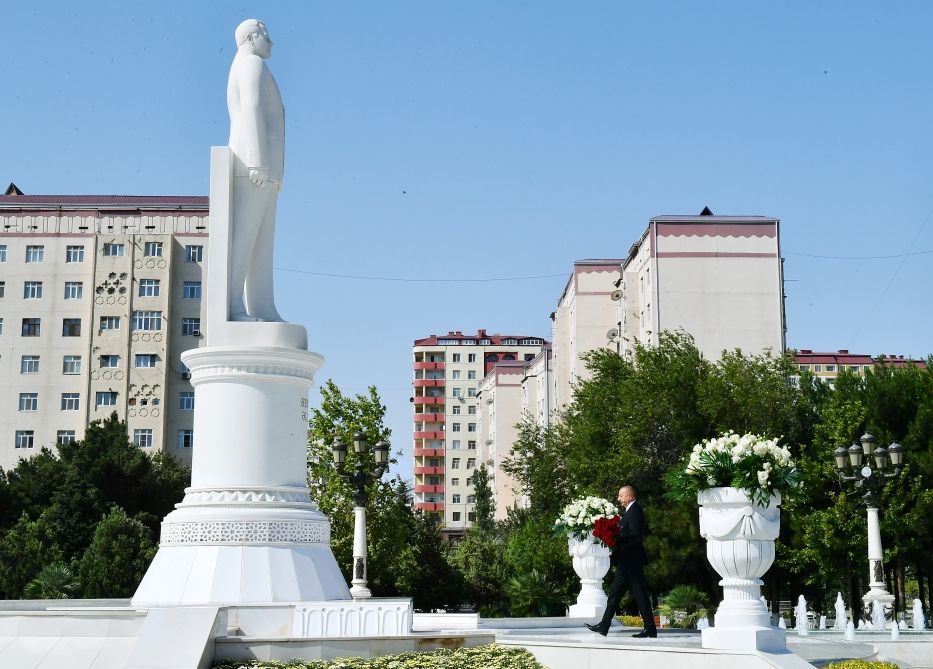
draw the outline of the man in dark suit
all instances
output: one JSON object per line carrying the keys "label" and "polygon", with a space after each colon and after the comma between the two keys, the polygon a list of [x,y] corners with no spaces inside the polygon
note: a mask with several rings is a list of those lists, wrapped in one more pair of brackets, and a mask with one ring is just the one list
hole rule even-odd
{"label": "man in dark suit", "polygon": [[618,501],[625,509],[619,524],[619,536],[611,557],[611,562],[616,568],[615,576],[609,589],[607,606],[600,622],[596,625],[586,624],[587,628],[602,635],[606,636],[622,595],[626,588],[630,588],[638,606],[644,627],[642,631],[633,635],[636,638],[655,638],[657,634],[648,588],[644,575],[644,567],[648,561],[643,542],[648,530],[643,510],[636,500],[636,494],[633,486],[627,485],[619,490]]}

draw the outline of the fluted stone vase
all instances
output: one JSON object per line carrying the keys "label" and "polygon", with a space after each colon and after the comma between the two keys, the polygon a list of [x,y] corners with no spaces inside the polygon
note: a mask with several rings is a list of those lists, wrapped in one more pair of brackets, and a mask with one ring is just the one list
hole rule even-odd
{"label": "fluted stone vase", "polygon": [[568,617],[593,618],[602,616],[607,603],[607,597],[602,587],[603,580],[610,567],[611,550],[596,539],[591,532],[583,541],[572,535],[568,535],[568,547],[574,570],[581,581],[581,589],[575,604],[570,605]]}
{"label": "fluted stone vase", "polygon": [[714,626],[702,631],[703,648],[775,650],[786,648],[785,631],[771,625],[768,610],[760,598],[762,577],[772,565],[775,555],[774,541],[779,535],[781,494],[774,493],[765,505],[757,504],[744,490],[728,487],[717,487],[698,492],[700,532],[707,542],[707,558],[712,566],[722,578],[720,584],[723,588],[724,598],[717,610]]}

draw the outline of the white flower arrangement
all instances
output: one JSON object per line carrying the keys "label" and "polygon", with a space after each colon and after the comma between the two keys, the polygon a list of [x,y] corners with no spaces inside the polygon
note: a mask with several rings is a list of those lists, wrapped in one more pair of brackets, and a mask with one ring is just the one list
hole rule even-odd
{"label": "white flower arrangement", "polygon": [[732,431],[719,437],[705,440],[695,445],[683,465],[679,465],[667,476],[668,498],[684,500],[692,498],[701,490],[723,486],[734,487],[746,490],[753,498],[763,503],[776,491],[785,496],[799,486],[800,475],[787,448],[778,445],[779,439],[770,439],[754,434],[738,435]]}
{"label": "white flower arrangement", "polygon": [[588,537],[594,528],[595,521],[600,518],[609,518],[618,515],[618,509],[615,504],[603,498],[592,496],[577,499],[566,505],[557,519],[554,526],[556,532],[583,540]]}

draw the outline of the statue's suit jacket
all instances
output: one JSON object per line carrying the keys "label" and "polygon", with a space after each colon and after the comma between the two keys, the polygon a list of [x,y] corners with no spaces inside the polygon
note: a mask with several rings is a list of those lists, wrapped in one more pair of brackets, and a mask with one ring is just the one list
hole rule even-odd
{"label": "statue's suit jacket", "polygon": [[229,145],[245,167],[265,167],[268,171],[268,178],[281,184],[284,176],[284,148],[285,128],[284,107],[280,92],[274,78],[262,58],[257,55],[238,52],[234,59],[228,82],[227,99],[231,122]]}

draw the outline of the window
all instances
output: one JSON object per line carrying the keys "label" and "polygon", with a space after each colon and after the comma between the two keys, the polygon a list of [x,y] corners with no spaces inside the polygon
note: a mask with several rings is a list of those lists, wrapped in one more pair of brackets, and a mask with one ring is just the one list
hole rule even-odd
{"label": "window", "polygon": [[460,467],[460,458],[453,458],[451,461],[451,469],[459,469]]}
{"label": "window", "polygon": [[0,298],[4,297],[5,295],[5,281],[0,281]]}
{"label": "window", "polygon": [[61,411],[78,411],[80,407],[80,397],[79,393],[62,393],[61,398]]}
{"label": "window", "polygon": [[157,358],[156,354],[147,353],[143,354],[135,354],[135,368],[152,368],[156,366]]}
{"label": "window", "polygon": [[192,448],[193,444],[193,430],[189,429],[178,430],[178,448]]}
{"label": "window", "polygon": [[160,330],[162,325],[162,311],[133,311],[132,329],[147,331]]}
{"label": "window", "polygon": [[38,393],[19,393],[19,411],[24,412],[34,412],[38,410]]}
{"label": "window", "polygon": [[459,423],[453,423],[452,426],[452,431],[455,432],[460,432],[461,430],[461,424]]}
{"label": "window", "polygon": [[0,262],[7,262],[7,244],[2,244],[4,245],[0,245]]}
{"label": "window", "polygon": [[800,371],[809,371],[809,365],[807,364],[800,364],[799,367]]}
{"label": "window", "polygon": [[125,256],[125,245],[121,243],[107,243],[103,245],[103,256]]}
{"label": "window", "polygon": [[79,337],[81,333],[81,318],[63,318],[63,324],[62,337]]}
{"label": "window", "polygon": [[101,355],[99,358],[100,368],[117,368],[119,365],[119,355]]}
{"label": "window", "polygon": [[185,281],[183,285],[183,299],[200,299],[202,295],[202,285],[200,281]]}
{"label": "window", "polygon": [[468,362],[473,363],[477,362],[476,361],[476,355],[478,354],[473,353],[469,353],[468,356]]}
{"label": "window", "polygon": [[455,504],[460,504],[461,502],[461,495],[459,494],[453,494],[452,497],[452,503]]}
{"label": "window", "polygon": [[183,391],[179,393],[179,409],[185,411],[192,411],[194,408],[195,396],[193,391]]}
{"label": "window", "polygon": [[134,429],[133,436],[133,442],[136,447],[147,448],[152,446],[152,429]]}
{"label": "window", "polygon": [[182,318],[182,336],[200,336],[200,318]]}
{"label": "window", "polygon": [[476,520],[476,513],[474,512],[468,512],[467,517],[468,515],[468,522],[475,522]]}
{"label": "window", "polygon": [[459,353],[453,353],[452,356],[452,362],[453,362],[457,363],[461,361],[461,354]]}
{"label": "window", "polygon": [[139,284],[139,297],[158,297],[160,294],[160,281],[157,279],[140,279]]}
{"label": "window", "polygon": [[66,375],[73,375],[80,374],[81,370],[81,356],[71,355],[65,355],[63,358],[63,369],[62,373]]}
{"label": "window", "polygon": [[461,441],[458,439],[452,440],[450,449],[455,450],[459,450],[461,447]]}
{"label": "window", "polygon": [[42,281],[26,281],[24,284],[24,293],[23,295],[24,299],[40,299],[42,296]]}
{"label": "window", "polygon": [[24,318],[22,321],[22,325],[21,336],[26,337],[36,337],[40,335],[40,330],[41,322],[39,318]]}
{"label": "window", "polygon": [[461,512],[453,512],[452,515],[452,521],[455,522],[459,522],[461,519]]}
{"label": "window", "polygon": [[476,441],[474,440],[469,440],[467,443],[467,448],[473,450],[477,449],[476,448]]}
{"label": "window", "polygon": [[203,262],[203,246],[199,245],[186,245],[185,252],[186,262]]}
{"label": "window", "polygon": [[115,406],[117,402],[117,392],[113,391],[99,391],[96,393],[95,404],[97,407],[106,406]]}
{"label": "window", "polygon": [[834,372],[837,370],[836,369],[835,365],[826,365],[826,372]]}
{"label": "window", "polygon": [[71,299],[81,299],[83,296],[83,282],[65,282],[64,299],[68,300]]}
{"label": "window", "polygon": [[84,253],[85,247],[80,245],[68,245],[66,248],[66,263],[73,263],[84,262]]}
{"label": "window", "polygon": [[453,370],[451,374],[451,378],[455,380],[459,380],[461,377],[461,371],[459,370]]}
{"label": "window", "polygon": [[34,430],[17,430],[15,433],[15,448],[19,449],[32,448],[34,447]]}
{"label": "window", "polygon": [[163,243],[161,242],[150,241],[145,243],[144,248],[144,255],[148,257],[159,257],[163,256]]}
{"label": "window", "polygon": [[859,366],[857,365],[850,365],[849,368],[850,371],[854,372],[858,372],[859,370]]}
{"label": "window", "polygon": [[459,415],[461,412],[461,408],[459,405],[456,405],[452,406],[452,414],[455,415]]}
{"label": "window", "polygon": [[21,359],[21,374],[34,374],[39,372],[39,365],[40,357],[32,355],[23,355]]}
{"label": "window", "polygon": [[0,335],[2,335],[3,331],[3,319],[4,318],[0,317]]}
{"label": "window", "polygon": [[475,496],[476,495],[472,494],[471,495],[467,495],[466,499],[468,504],[475,504]]}
{"label": "window", "polygon": [[452,478],[451,481],[451,486],[455,487],[460,485],[460,479],[458,478]]}
{"label": "window", "polygon": [[525,354],[524,356],[524,360],[526,361],[530,361],[534,359],[536,357],[535,354]]}
{"label": "window", "polygon": [[468,486],[472,486],[473,484],[473,479],[472,477],[468,477],[466,480],[466,485]]}
{"label": "window", "polygon": [[120,316],[100,316],[100,330],[101,332],[109,330],[120,330]]}
{"label": "window", "polygon": [[815,364],[814,367],[814,372],[821,372],[822,370],[822,365],[818,364]]}
{"label": "window", "polygon": [[452,396],[456,398],[462,397],[461,396],[461,388],[457,387],[453,387],[455,388],[452,388]]}
{"label": "window", "polygon": [[475,468],[476,460],[476,458],[468,458],[467,461],[466,465],[466,469],[471,469]]}
{"label": "window", "polygon": [[516,345],[518,344],[518,340],[514,338],[506,338],[502,340],[502,345]]}
{"label": "window", "polygon": [[477,407],[474,405],[472,405],[468,407],[468,414],[471,415],[476,415],[476,411]]}
{"label": "window", "polygon": [[475,380],[476,378],[476,371],[474,370],[470,370],[469,369],[467,378],[470,380]]}
{"label": "window", "polygon": [[58,430],[57,432],[56,439],[57,445],[62,446],[76,441],[76,434],[74,430]]}
{"label": "window", "polygon": [[476,397],[476,388],[468,388],[467,396],[471,398],[472,398]]}
{"label": "window", "polygon": [[44,256],[44,246],[38,245],[30,245],[26,247],[25,263],[39,262],[43,262]]}
{"label": "window", "polygon": [[477,430],[477,424],[475,423],[468,423],[468,432],[474,432],[474,434]]}

